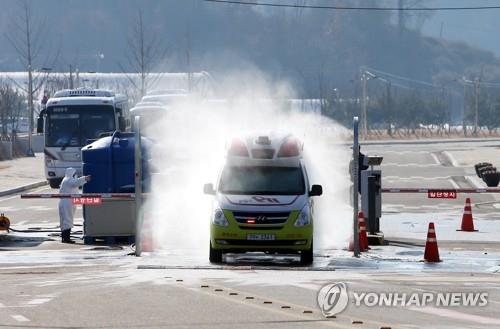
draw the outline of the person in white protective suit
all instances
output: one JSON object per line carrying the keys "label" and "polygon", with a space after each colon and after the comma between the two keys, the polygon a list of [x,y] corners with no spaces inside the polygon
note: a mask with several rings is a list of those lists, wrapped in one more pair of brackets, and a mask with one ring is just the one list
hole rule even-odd
{"label": "person in white protective suit", "polygon": [[[73,220],[76,207],[72,202],[71,198],[61,198],[59,202],[59,209],[60,223],[62,242],[65,243],[75,243],[70,238],[71,230],[73,226]],[[60,189],[60,194],[80,194],[79,187],[83,186],[86,182],[90,181],[91,177],[89,176],[83,176],[79,178],[76,177],[76,170],[73,168],[67,168],[66,170],[64,179],[62,181]]]}

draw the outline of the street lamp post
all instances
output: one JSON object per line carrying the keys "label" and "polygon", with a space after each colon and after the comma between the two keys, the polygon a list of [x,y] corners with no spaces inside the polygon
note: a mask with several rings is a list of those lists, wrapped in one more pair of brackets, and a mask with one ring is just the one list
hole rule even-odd
{"label": "street lamp post", "polygon": [[474,81],[475,93],[475,109],[474,128],[474,137],[477,137],[478,135],[479,107],[479,101],[480,83],[480,79],[476,78]]}
{"label": "street lamp post", "polygon": [[366,70],[362,69],[361,73],[362,91],[362,121],[362,136],[364,140],[366,140],[368,135],[368,129],[367,108],[367,82],[372,79],[379,79],[386,82],[388,81],[375,75]]}
{"label": "street lamp post", "polygon": [[101,63],[101,62],[104,58],[105,57],[103,53],[102,52],[98,52],[96,55],[97,64],[96,71],[96,87],[98,90],[99,86],[99,77],[98,75],[100,71]]}
{"label": "street lamp post", "polygon": [[337,109],[337,103],[339,98],[339,94],[338,88],[334,88],[332,91],[333,98],[332,103],[333,101],[332,108],[332,112],[335,112]]}
{"label": "street lamp post", "polygon": [[[29,129],[28,133],[28,137],[27,156],[32,157],[34,156],[33,145],[33,136],[34,120],[33,115],[34,117],[33,94],[34,93],[33,86],[33,69],[30,63],[28,66],[28,129]],[[47,73],[52,70],[52,68],[42,67],[39,71],[45,72]],[[38,89],[41,85],[36,88]]]}
{"label": "street lamp post", "polygon": [[362,89],[362,136],[365,141],[367,137],[367,84],[367,80],[368,80],[366,75],[363,71],[361,75]]}
{"label": "street lamp post", "polygon": [[[470,85],[474,87],[474,121],[473,136],[476,137],[478,136],[479,128],[478,130],[479,122],[479,98],[481,83],[481,79],[476,77],[473,81],[469,80],[464,77],[463,76],[461,82],[462,80],[464,87],[464,105],[465,103],[465,99],[466,85]],[[464,106],[464,117],[465,115],[465,104]],[[465,129],[465,125],[464,123],[464,127]]]}

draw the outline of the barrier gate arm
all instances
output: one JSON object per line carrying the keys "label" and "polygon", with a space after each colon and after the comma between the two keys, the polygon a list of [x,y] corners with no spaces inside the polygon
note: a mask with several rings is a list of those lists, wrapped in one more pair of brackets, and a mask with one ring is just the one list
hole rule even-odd
{"label": "barrier gate arm", "polygon": [[135,193],[93,193],[71,194],[47,193],[42,194],[20,194],[21,199],[62,199],[85,198],[100,198],[104,200],[128,200],[135,199]]}
{"label": "barrier gate arm", "polygon": [[382,188],[381,191],[383,193],[409,193],[407,194],[416,193],[442,193],[446,192],[450,193],[458,193],[456,194],[463,193],[469,194],[478,193],[500,193],[500,188],[469,188],[447,189],[423,188]]}

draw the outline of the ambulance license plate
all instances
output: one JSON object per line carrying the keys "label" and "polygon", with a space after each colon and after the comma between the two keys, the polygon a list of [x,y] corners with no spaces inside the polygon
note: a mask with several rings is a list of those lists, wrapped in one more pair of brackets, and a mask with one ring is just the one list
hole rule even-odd
{"label": "ambulance license plate", "polygon": [[276,239],[274,234],[247,234],[247,240],[260,241],[271,241]]}

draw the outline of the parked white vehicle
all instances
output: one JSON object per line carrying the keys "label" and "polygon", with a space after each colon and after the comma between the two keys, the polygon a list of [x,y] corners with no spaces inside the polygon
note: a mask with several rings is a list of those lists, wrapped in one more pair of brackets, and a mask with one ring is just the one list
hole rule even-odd
{"label": "parked white vehicle", "polygon": [[151,137],[149,133],[149,128],[156,123],[161,122],[168,109],[166,106],[151,105],[147,106],[145,105],[137,106],[137,105],[130,110],[130,115],[132,123],[132,131],[135,131],[135,117],[138,116],[140,117],[141,134],[146,136]]}
{"label": "parked white vehicle", "polygon": [[38,133],[45,132],[45,171],[47,180],[52,188],[58,188],[64,176],[66,168],[71,167],[77,169],[77,173],[81,175],[81,148],[106,133],[112,133],[117,130],[125,131],[130,123],[127,97],[123,95],[115,95],[112,91],[88,89],[76,89],[72,90],[62,90],[55,93],[48,101],[38,120],[37,129]]}

